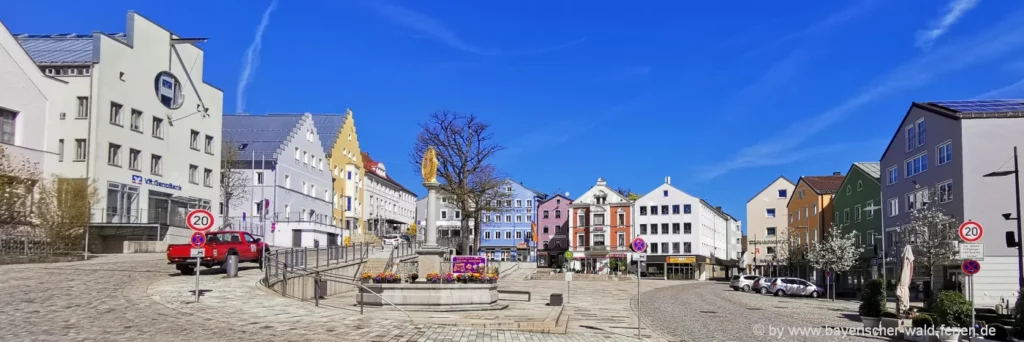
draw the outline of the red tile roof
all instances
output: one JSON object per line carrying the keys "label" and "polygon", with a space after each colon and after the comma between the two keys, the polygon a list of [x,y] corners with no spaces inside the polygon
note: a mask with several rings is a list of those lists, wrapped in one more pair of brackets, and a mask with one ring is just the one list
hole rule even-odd
{"label": "red tile roof", "polygon": [[831,176],[808,176],[800,177],[818,194],[829,194],[837,192],[840,189],[845,177],[841,175],[833,175]]}
{"label": "red tile roof", "polygon": [[383,175],[376,171],[376,167],[381,163],[376,161],[371,158],[368,152],[363,152],[361,153],[364,166],[365,172],[370,173],[391,183],[397,186],[401,189],[411,194],[415,197],[417,196],[414,192],[408,189],[398,182],[386,174]]}

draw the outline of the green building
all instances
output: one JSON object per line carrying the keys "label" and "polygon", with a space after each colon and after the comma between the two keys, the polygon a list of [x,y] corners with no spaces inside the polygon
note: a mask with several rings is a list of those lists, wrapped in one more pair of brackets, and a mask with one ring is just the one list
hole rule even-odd
{"label": "green building", "polygon": [[837,275],[835,281],[838,292],[853,292],[847,294],[855,294],[870,280],[877,276],[876,268],[872,264],[876,247],[881,248],[881,233],[882,222],[880,174],[880,164],[876,162],[859,162],[852,165],[843,183],[836,193],[832,201],[834,212],[834,222],[844,233],[857,232],[855,245],[863,249],[858,261],[849,271]]}

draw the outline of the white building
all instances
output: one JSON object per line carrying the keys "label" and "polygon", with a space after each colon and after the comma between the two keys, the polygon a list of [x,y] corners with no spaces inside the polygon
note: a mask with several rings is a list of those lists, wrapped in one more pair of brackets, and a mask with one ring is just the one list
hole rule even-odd
{"label": "white building", "polygon": [[787,205],[796,185],[784,176],[779,176],[747,201],[746,208],[748,244],[747,249],[750,256],[747,272],[755,274],[770,274],[770,264],[775,256],[775,250],[780,236],[787,236],[789,223]]}
{"label": "white building", "polygon": [[363,220],[371,231],[375,231],[379,234],[400,233],[406,232],[411,224],[415,223],[416,207],[416,195],[388,175],[384,163],[373,160],[367,152],[362,152],[362,159],[365,169],[365,185],[363,197],[366,199]]}
{"label": "white building", "polygon": [[48,126],[47,119],[58,117],[65,110],[67,82],[44,74],[4,25],[0,22],[0,136],[0,143],[5,149],[10,157],[35,163],[42,174],[46,175],[58,172],[59,131]]}
{"label": "white building", "polygon": [[233,227],[266,236],[266,241],[276,246],[309,247],[316,245],[339,245],[344,237],[341,228],[335,225],[332,215],[332,201],[334,194],[332,187],[332,174],[327,165],[326,157],[310,114],[271,114],[267,115],[224,115],[223,141],[238,152],[238,163],[235,167],[240,177],[252,179],[253,188],[241,194],[239,199],[221,208],[221,215],[228,215]]}
{"label": "white building", "polygon": [[59,173],[67,177],[93,179],[100,188],[101,199],[94,213],[90,233],[90,250],[94,252],[122,252],[125,241],[161,241],[170,243],[187,242],[190,232],[183,221],[187,212],[196,208],[209,208],[218,197],[222,103],[222,91],[203,82],[204,67],[203,52],[196,44],[204,40],[180,37],[134,12],[128,12],[126,32],[117,34],[99,33],[84,35],[16,35],[18,41],[44,74],[67,82],[67,92],[62,100],[65,110],[54,116],[47,117],[46,127],[60,133],[47,135],[48,143],[56,146]]}
{"label": "white building", "polygon": [[[440,246],[454,249],[458,248],[458,243],[464,238],[469,239],[469,244],[471,251],[474,247],[475,237],[472,233],[475,224],[472,219],[468,222],[471,234],[467,236],[461,233],[461,223],[462,213],[451,200],[440,192],[437,192],[437,213],[435,213],[437,231],[437,241]],[[427,227],[426,216],[427,218],[427,197],[425,196],[416,201],[416,224],[422,228],[417,231],[417,238],[421,240],[425,237],[423,230]],[[456,251],[460,254],[468,254],[464,251]]]}

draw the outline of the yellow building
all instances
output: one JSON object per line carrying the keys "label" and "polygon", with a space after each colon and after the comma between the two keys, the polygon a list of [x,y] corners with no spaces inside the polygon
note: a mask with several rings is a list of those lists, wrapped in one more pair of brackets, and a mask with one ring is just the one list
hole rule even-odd
{"label": "yellow building", "polygon": [[347,110],[344,115],[313,115],[314,122],[328,159],[333,178],[333,205],[332,216],[335,224],[344,229],[345,236],[362,235],[364,228],[361,212],[363,197],[363,187],[364,171],[362,157],[353,114],[351,110]]}

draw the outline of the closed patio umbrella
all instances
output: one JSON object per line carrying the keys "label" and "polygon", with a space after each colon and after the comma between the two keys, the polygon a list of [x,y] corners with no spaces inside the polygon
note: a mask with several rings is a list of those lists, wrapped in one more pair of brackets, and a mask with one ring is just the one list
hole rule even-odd
{"label": "closed patio umbrella", "polygon": [[897,303],[897,313],[906,312],[909,308],[910,297],[909,294],[909,287],[912,280],[914,263],[914,258],[911,246],[909,245],[905,245],[903,250],[901,258],[902,263],[901,267],[901,271],[898,284],[896,291]]}

